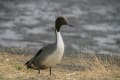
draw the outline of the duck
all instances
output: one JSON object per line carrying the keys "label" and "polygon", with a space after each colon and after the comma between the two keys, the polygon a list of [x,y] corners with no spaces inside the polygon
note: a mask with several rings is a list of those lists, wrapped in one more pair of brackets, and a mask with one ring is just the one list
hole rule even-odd
{"label": "duck", "polygon": [[50,44],[49,44],[46,46],[45,46],[38,51],[35,55],[36,56],[33,56],[30,60],[25,63],[26,67],[29,68],[33,69],[38,70],[39,74],[41,69],[42,70],[49,68],[51,70],[49,71],[51,76],[52,68],[53,67],[57,64],[61,64],[60,63],[63,57],[64,53],[64,44],[61,34],[60,30],[62,26],[67,25],[71,27],[74,25],[71,25],[68,21],[66,17],[60,16],[56,18],[55,23],[55,33],[56,39],[54,43]]}

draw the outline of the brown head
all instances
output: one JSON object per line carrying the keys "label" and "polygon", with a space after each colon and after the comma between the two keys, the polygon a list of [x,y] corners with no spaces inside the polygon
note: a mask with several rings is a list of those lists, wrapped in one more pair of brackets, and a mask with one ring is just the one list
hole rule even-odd
{"label": "brown head", "polygon": [[69,24],[67,19],[64,17],[58,17],[55,22],[55,27],[57,32],[59,32],[61,27],[61,26],[66,25],[73,26]]}

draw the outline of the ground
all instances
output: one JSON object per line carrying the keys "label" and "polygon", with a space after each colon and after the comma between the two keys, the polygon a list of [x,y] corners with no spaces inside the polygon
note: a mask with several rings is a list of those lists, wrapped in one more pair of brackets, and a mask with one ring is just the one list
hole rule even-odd
{"label": "ground", "polygon": [[14,54],[6,52],[0,52],[0,80],[120,80],[120,64],[119,59],[120,61],[120,56],[117,56],[117,58],[109,57],[100,58],[99,56],[93,55],[92,56],[88,55],[82,55],[78,57],[64,57],[61,63],[58,65],[52,68],[52,74],[50,77],[49,73],[49,69],[43,70],[42,70],[40,74],[36,70],[28,69],[25,67],[24,63],[32,57],[34,55],[20,54]]}

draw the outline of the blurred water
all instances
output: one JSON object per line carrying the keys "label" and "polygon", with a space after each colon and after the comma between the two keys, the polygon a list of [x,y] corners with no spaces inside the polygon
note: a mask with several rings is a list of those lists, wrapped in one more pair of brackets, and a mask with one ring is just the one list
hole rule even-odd
{"label": "blurred water", "polygon": [[120,13],[119,15],[120,9],[119,0],[18,0],[1,0],[0,3],[0,46],[3,47],[10,47],[31,48],[38,48],[38,49],[47,44],[55,41],[54,28],[54,22],[56,17],[59,16],[67,16],[72,24],[76,27],[75,28],[63,27],[62,28],[62,33],[66,47],[66,52],[69,53],[78,53],[82,52],[93,53],[95,52],[105,54],[119,54],[120,52]]}

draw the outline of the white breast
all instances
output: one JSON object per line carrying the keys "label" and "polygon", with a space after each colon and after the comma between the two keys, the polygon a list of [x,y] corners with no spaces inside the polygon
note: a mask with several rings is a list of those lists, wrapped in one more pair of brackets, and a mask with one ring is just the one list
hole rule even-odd
{"label": "white breast", "polygon": [[53,66],[59,63],[61,60],[63,56],[64,50],[64,45],[60,32],[57,32],[57,41],[55,45],[56,45],[56,48],[51,55],[49,55],[43,63],[45,65],[49,66]]}

